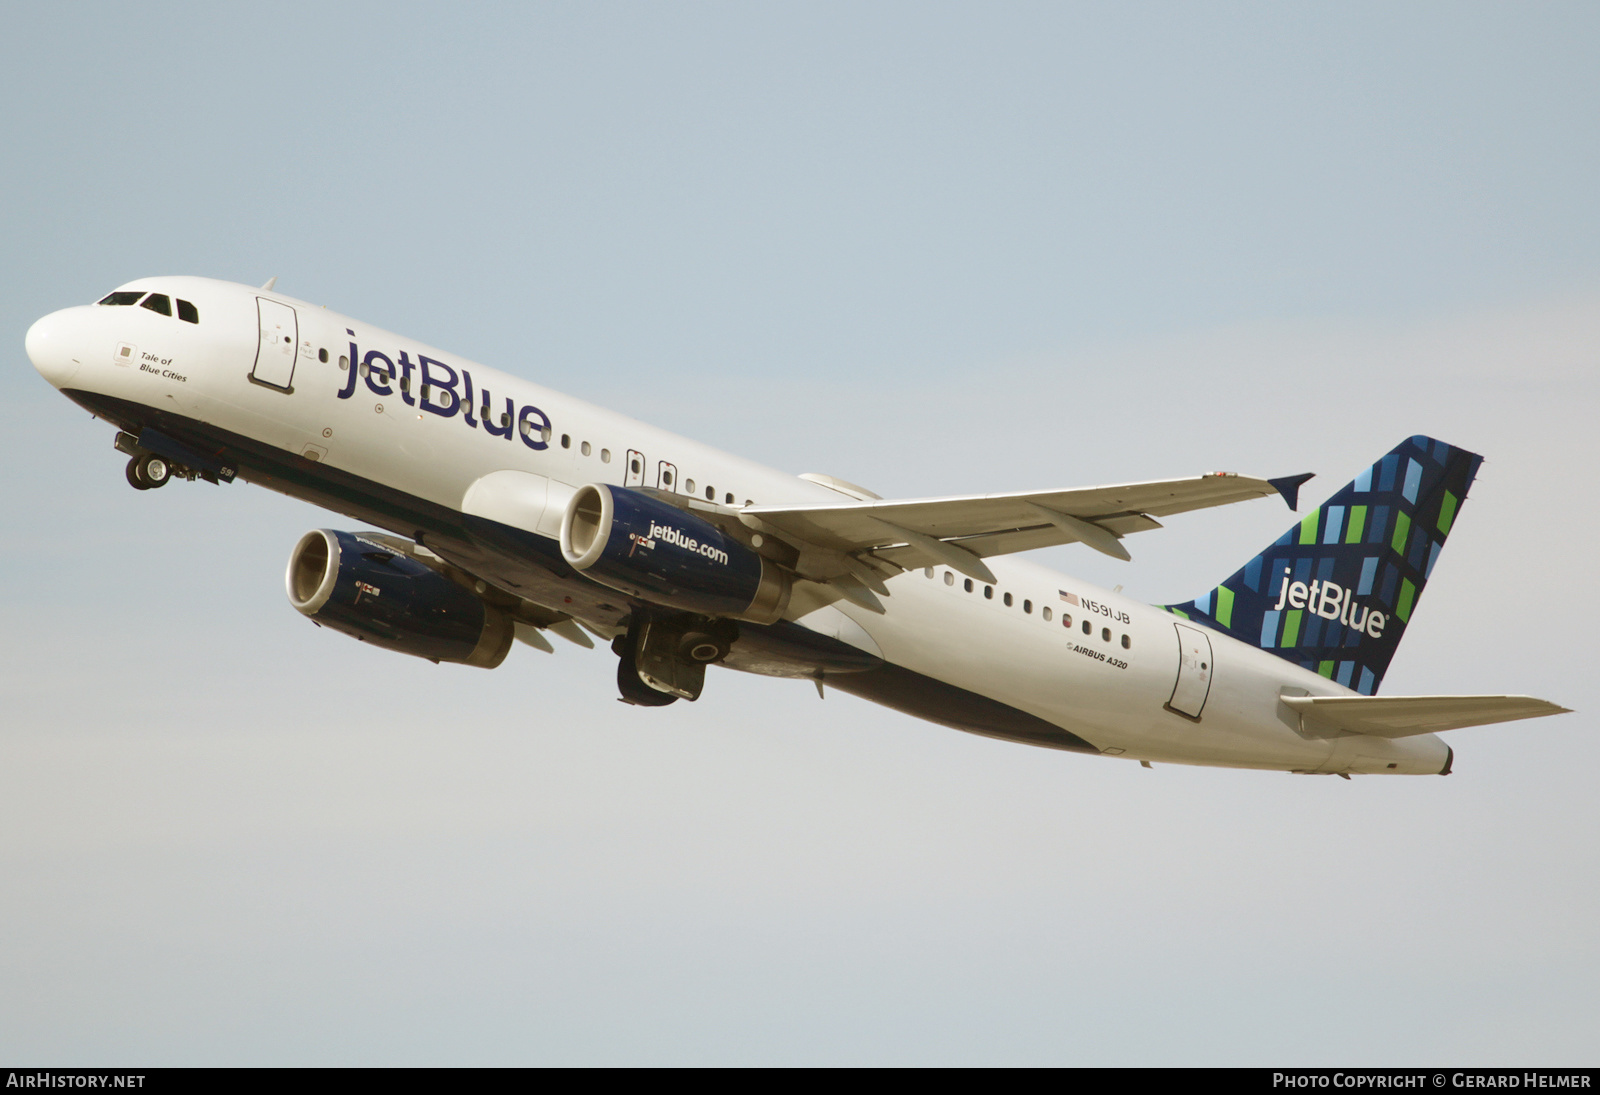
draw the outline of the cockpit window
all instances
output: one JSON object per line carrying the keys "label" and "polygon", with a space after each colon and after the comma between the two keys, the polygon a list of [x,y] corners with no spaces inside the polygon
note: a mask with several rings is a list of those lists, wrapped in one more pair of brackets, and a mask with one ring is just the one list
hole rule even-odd
{"label": "cockpit window", "polygon": [[172,315],[170,299],[166,294],[152,294],[142,302],[141,306],[157,313],[168,316]]}
{"label": "cockpit window", "polygon": [[144,291],[116,291],[109,294],[97,303],[102,305],[115,306],[124,306],[133,305],[144,296]]}
{"label": "cockpit window", "polygon": [[199,324],[199,316],[197,308],[192,303],[182,299],[176,300],[178,318],[186,322]]}

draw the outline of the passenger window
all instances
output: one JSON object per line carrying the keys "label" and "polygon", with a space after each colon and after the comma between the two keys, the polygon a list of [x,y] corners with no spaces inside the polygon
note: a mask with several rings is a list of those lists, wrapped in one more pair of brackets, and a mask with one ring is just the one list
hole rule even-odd
{"label": "passenger window", "polygon": [[733,505],[735,501],[735,495],[731,492],[727,492],[725,495],[725,504],[729,505]]}
{"label": "passenger window", "polygon": [[605,449],[603,448],[600,455],[602,463],[609,463],[611,460],[611,453],[609,449]]}
{"label": "passenger window", "polygon": [[964,580],[964,590],[969,593],[973,592],[974,586],[973,580],[969,578]]}
{"label": "passenger window", "polygon": [[715,492],[714,487],[708,485],[705,490],[706,499],[714,501],[715,497]]}
{"label": "passenger window", "polygon": [[1043,619],[1047,622],[1051,621],[1053,616],[1052,609],[1048,606],[1046,606],[1041,609]]}
{"label": "passenger window", "polygon": [[1112,634],[1109,628],[1103,628],[1101,636],[1103,641],[1109,642],[1111,640]]}
{"label": "passenger window", "polygon": [[641,462],[636,459],[631,461],[630,462],[629,469],[631,474],[637,475],[641,473]]}
{"label": "passenger window", "polygon": [[120,291],[111,293],[97,303],[102,305],[113,306],[129,306],[138,302],[144,296],[144,291]]}
{"label": "passenger window", "polygon": [[1024,600],[1023,605],[1023,609],[1026,614],[1032,614],[1033,608],[1031,600]]}
{"label": "passenger window", "polygon": [[1092,635],[1092,626],[1090,621],[1086,620],[1082,624],[1082,631],[1084,635]]}
{"label": "passenger window", "polygon": [[1013,596],[1008,592],[1003,595],[1003,602],[1006,607],[1011,607],[1013,604]]}
{"label": "passenger window", "polygon": [[950,571],[946,571],[944,577],[944,583],[948,586],[953,586],[954,582],[954,573]]}
{"label": "passenger window", "polygon": [[688,479],[685,484],[687,493],[694,493],[696,489],[694,479]]}
{"label": "passenger window", "polygon": [[582,456],[589,456],[592,450],[589,442],[585,441],[581,443],[580,449]]}
{"label": "passenger window", "polygon": [[571,445],[571,439],[569,434],[563,434],[561,440],[561,445],[563,449],[570,449]]}
{"label": "passenger window", "polygon": [[[318,358],[321,363],[327,363],[329,360],[329,355],[326,348],[320,348],[318,354]],[[182,318],[183,307],[186,302],[178,301],[179,306],[180,318]],[[197,322],[197,319],[190,321]]]}
{"label": "passenger window", "polygon": [[984,586],[984,595],[986,599],[993,599],[993,586]]}
{"label": "passenger window", "polygon": [[348,371],[350,363],[347,355],[341,355],[339,359],[339,367],[341,371]]}
{"label": "passenger window", "polygon": [[927,567],[924,572],[926,577],[930,579],[934,578],[934,569],[931,567]]}
{"label": "passenger window", "polygon": [[170,317],[172,313],[170,299],[166,294],[152,294],[142,302],[141,306],[159,314]]}
{"label": "passenger window", "polygon": [[[199,315],[196,306],[185,300],[180,299],[176,300],[178,319],[194,324],[199,324]],[[325,363],[327,359],[325,355],[322,359]]]}
{"label": "passenger window", "polygon": [[1073,619],[1070,613],[1063,613],[1062,618],[1063,626],[1070,629],[1073,623]]}
{"label": "passenger window", "polygon": [[1121,644],[1124,649],[1128,649],[1131,648],[1131,640],[1129,635],[1123,634],[1121,638]]}

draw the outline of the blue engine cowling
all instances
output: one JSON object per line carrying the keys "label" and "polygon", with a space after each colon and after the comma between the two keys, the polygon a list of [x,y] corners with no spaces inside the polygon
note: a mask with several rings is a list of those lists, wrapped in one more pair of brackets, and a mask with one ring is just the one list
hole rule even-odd
{"label": "blue engine cowling", "polygon": [[640,491],[594,483],[579,489],[568,504],[561,527],[561,550],[566,560],[577,570],[605,585],[657,605],[714,617],[728,617],[768,625],[781,617],[792,587],[787,573],[740,541],[693,514]]}
{"label": "blue engine cowling", "polygon": [[347,532],[322,529],[306,533],[293,549],[286,576],[286,588],[293,607],[316,622],[378,646],[435,661],[447,661],[493,669],[505,659],[515,631],[511,617],[436,570],[384,544]]}

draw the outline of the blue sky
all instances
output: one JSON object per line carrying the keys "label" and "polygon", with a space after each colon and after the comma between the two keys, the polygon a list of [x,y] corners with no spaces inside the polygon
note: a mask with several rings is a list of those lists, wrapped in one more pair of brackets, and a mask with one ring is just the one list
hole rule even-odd
{"label": "blue sky", "polygon": [[[9,16],[0,166],[0,327],[13,337],[3,421],[14,459],[0,567],[0,1058],[50,1063],[1534,1063],[1590,1060],[1600,1017],[1592,636],[1596,364],[1600,333],[1600,16],[1591,5],[664,5],[292,6],[250,11],[159,5],[25,8]],[[896,496],[1079,485],[1216,470],[1322,473],[1305,495],[1316,502],[1405,435],[1427,431],[1489,458],[1386,683],[1386,692],[1529,692],[1579,709],[1557,720],[1456,732],[1452,778],[1345,781],[1116,763],[974,739],[800,685],[715,673],[702,702],[644,713],[613,703],[609,656],[520,649],[494,673],[405,660],[310,627],[282,601],[281,568],[302,531],[340,520],[247,485],[128,491],[108,431],[48,389],[21,352],[34,317],[156,273],[200,273],[284,290],[789,470],[829,472]],[[1046,562],[1159,603],[1194,596],[1278,534],[1290,518],[1265,504],[1187,518],[1137,540],[1131,565],[1061,548]]]}

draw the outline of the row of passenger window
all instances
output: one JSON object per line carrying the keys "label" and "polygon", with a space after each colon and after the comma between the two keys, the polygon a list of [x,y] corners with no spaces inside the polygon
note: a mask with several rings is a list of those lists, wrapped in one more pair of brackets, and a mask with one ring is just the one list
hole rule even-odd
{"label": "row of passenger window", "polygon": [[[1051,606],[1041,606],[1040,615],[1047,623],[1053,620],[1054,612]],[[1061,614],[1061,621],[1064,628],[1071,629],[1073,625],[1073,616],[1064,610]],[[1092,621],[1085,619],[1080,622],[1083,635],[1092,635],[1094,630]],[[943,577],[944,585],[953,586],[956,581],[956,573],[946,570]],[[1033,614],[1034,605],[1030,598],[1021,601],[1024,614]],[[995,587],[985,584],[983,588],[983,596],[991,601],[994,597]],[[1002,595],[1003,604],[1009,608],[1015,604],[1013,595],[1005,591]],[[1101,640],[1108,642],[1112,641],[1113,634],[1110,628],[1101,628]],[[971,578],[962,579],[965,592],[972,593],[976,587]],[[1122,648],[1131,649],[1131,637],[1124,632],[1120,639]],[[925,576],[931,579],[936,575],[933,567],[924,568]]]}
{"label": "row of passenger window", "polygon": [[[630,459],[628,474],[630,478],[642,479],[644,472],[643,457],[636,454]],[[664,469],[661,473],[661,483],[664,488],[672,489],[674,481],[674,471]],[[696,481],[690,478],[683,481],[683,486],[686,492],[692,494],[697,493]],[[708,485],[704,487],[704,497],[710,501],[715,501],[717,493],[714,486]],[[589,457],[592,453],[592,447],[589,441],[581,441],[580,446],[580,454]],[[572,436],[564,433],[561,437],[561,445],[563,449],[570,449],[572,445]],[[601,448],[600,453],[601,463],[609,463],[611,459],[610,449]],[[731,491],[724,494],[724,504],[735,505],[735,496]],[[748,499],[746,505],[752,504]]]}
{"label": "row of passenger window", "polygon": [[[108,306],[131,306],[136,304],[153,312],[169,317],[173,316],[173,300],[167,294],[147,293],[140,291],[117,291],[109,294],[97,303]],[[190,302],[180,298],[176,300],[177,317],[182,321],[199,324],[199,315],[196,306]]]}
{"label": "row of passenger window", "polygon": [[[579,449],[582,456],[590,456],[593,451],[590,441],[581,441]],[[611,450],[603,447],[600,451],[600,458],[602,463],[610,463],[612,458]],[[565,449],[570,449],[572,445],[571,435],[563,434],[560,439],[561,447]]]}
{"label": "row of passenger window", "polygon": [[[627,474],[632,479],[642,480],[645,475],[645,457],[636,454],[629,459]],[[671,491],[675,473],[662,468],[661,477],[661,485]],[[585,456],[594,455],[594,447],[588,442],[578,442],[578,452]],[[601,448],[600,453],[600,464],[611,464],[611,448]],[[692,495],[697,492],[693,479],[684,479],[683,490]],[[717,488],[706,485],[706,501],[717,501]],[[562,434],[562,448],[573,448],[573,434]],[[723,504],[730,507],[734,502],[733,491],[729,490],[722,497]],[[749,506],[751,500],[747,497],[743,503]]]}

